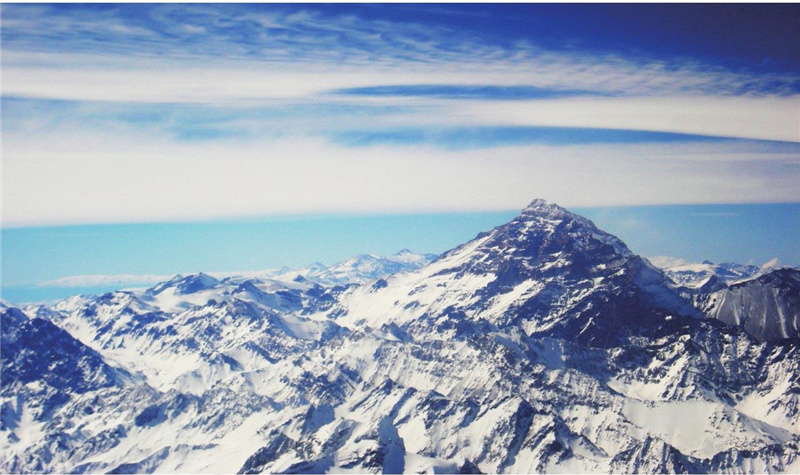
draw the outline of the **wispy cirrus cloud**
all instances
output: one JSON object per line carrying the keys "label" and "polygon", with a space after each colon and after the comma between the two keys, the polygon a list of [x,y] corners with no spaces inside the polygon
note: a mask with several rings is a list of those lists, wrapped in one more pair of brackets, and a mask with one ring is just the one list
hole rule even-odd
{"label": "wispy cirrus cloud", "polygon": [[35,99],[152,104],[194,103],[224,105],[237,112],[254,104],[296,106],[307,104],[340,104],[379,108],[400,104],[417,112],[407,115],[409,124],[447,120],[451,126],[529,126],[625,129],[773,140],[800,141],[796,118],[800,100],[797,75],[782,72],[760,73],[731,69],[686,58],[663,58],[568,50],[547,50],[522,40],[503,45],[447,27],[364,19],[355,15],[325,14],[315,10],[201,5],[116,6],[100,9],[31,6],[4,7],[3,44],[3,96]]}
{"label": "wispy cirrus cloud", "polygon": [[[235,5],[123,5],[94,8],[24,5],[3,8],[4,66],[9,73],[6,94],[56,98],[58,94],[46,85],[58,81],[66,99],[168,101],[204,101],[301,96],[334,90],[402,86],[420,87],[443,86],[525,87],[557,91],[581,90],[588,94],[655,95],[696,94],[730,95],[749,94],[791,95],[800,92],[800,82],[794,74],[776,72],[755,74],[747,69],[735,70],[682,57],[625,56],[612,52],[590,52],[572,49],[548,50],[524,40],[502,42],[450,26],[422,24],[412,20],[398,21],[367,19],[355,14],[324,13],[310,8],[276,8]],[[41,77],[61,71],[49,81]],[[219,87],[224,76],[229,87]]]}

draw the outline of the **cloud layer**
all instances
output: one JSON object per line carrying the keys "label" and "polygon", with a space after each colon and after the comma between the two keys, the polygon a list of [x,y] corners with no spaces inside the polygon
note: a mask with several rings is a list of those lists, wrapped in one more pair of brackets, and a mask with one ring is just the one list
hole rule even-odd
{"label": "cloud layer", "polygon": [[543,197],[569,206],[717,202],[783,202],[800,200],[797,184],[799,163],[796,152],[780,153],[765,147],[737,144],[700,143],[554,146],[528,145],[451,151],[429,146],[396,146],[340,147],[320,139],[277,139],[266,142],[187,143],[153,142],[139,143],[134,135],[109,137],[98,135],[84,141],[64,136],[30,150],[24,141],[3,144],[14,159],[4,162],[4,191],[5,226],[99,222],[162,221],[274,214],[328,212],[400,212],[446,210],[491,210],[520,208],[532,197]]}
{"label": "cloud layer", "polygon": [[104,274],[95,274],[91,275],[79,275],[60,278],[41,282],[37,284],[38,287],[51,288],[99,287],[108,286],[120,286],[147,285],[169,280],[172,276],[168,275],[126,274],[116,274],[112,275]]}
{"label": "cloud layer", "polygon": [[198,219],[280,213],[508,209],[540,196],[568,205],[591,205],[797,201],[800,176],[800,99],[797,76],[787,71],[729,67],[695,58],[573,48],[548,48],[527,40],[504,41],[449,23],[371,18],[366,11],[331,12],[327,7],[177,5],[68,7],[29,5],[3,5],[3,226],[22,226],[71,223]]}

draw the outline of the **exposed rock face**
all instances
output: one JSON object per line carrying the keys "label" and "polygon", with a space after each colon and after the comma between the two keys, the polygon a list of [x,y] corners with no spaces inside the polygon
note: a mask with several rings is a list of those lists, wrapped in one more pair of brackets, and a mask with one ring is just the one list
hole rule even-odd
{"label": "exposed rock face", "polygon": [[776,341],[785,339],[800,340],[800,270],[788,268],[784,268],[773,271],[754,279],[736,284],[713,293],[706,301],[706,310],[709,315],[729,325],[740,326],[749,334],[762,341]]}

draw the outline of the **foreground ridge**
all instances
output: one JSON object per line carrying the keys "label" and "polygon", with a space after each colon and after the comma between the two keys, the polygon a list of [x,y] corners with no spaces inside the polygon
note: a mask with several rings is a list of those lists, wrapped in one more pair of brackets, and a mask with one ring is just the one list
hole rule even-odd
{"label": "foreground ridge", "polygon": [[[797,472],[800,468],[800,354],[786,309],[797,309],[798,270],[780,269],[745,282],[706,289],[681,286],[589,220],[543,200],[534,200],[514,219],[430,261],[403,250],[391,261],[362,257],[341,268],[310,268],[304,275],[278,274],[216,278],[203,274],[180,276],[147,290],[69,298],[52,306],[0,307],[3,370],[0,468],[8,472],[147,472],[276,473],[369,472],[524,473],[558,471],[581,472]],[[736,308],[762,294],[773,296],[775,307],[749,306],[746,315],[726,310]],[[327,269],[326,281],[310,279]]]}

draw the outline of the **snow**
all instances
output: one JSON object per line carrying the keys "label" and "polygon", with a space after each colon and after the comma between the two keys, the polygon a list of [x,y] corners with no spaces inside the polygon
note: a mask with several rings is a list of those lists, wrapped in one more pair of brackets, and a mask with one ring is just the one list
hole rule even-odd
{"label": "snow", "polygon": [[422,456],[415,453],[410,453],[406,452],[404,460],[404,473],[415,473],[438,474],[458,473],[459,467],[455,462],[446,460]]}
{"label": "snow", "polygon": [[[624,405],[623,414],[635,425],[650,435],[661,439],[678,449],[683,453],[702,458],[710,458],[718,453],[731,448],[750,449],[771,444],[787,442],[793,438],[789,432],[757,420],[753,420],[729,407],[723,406],[717,403],[705,401],[647,402],[628,399]],[[728,420],[732,422],[722,428],[712,423],[718,420]]]}
{"label": "snow", "polygon": [[165,473],[202,473],[213,474],[234,472],[243,466],[248,457],[254,453],[265,442],[253,436],[258,430],[269,422],[275,415],[270,411],[263,411],[250,416],[237,427],[226,434],[221,438],[213,440],[213,447],[200,453],[188,452],[182,459],[179,464],[163,465],[159,468]]}
{"label": "snow", "polygon": [[[770,390],[763,394],[757,392],[753,392],[744,397],[735,407],[736,410],[754,419],[761,420],[776,427],[778,427],[795,434],[800,434],[800,420],[792,420],[787,417],[786,413],[779,410],[773,410],[774,401],[778,400],[783,394],[792,393],[792,384],[789,379],[788,375],[784,375]],[[800,398],[795,395],[794,399],[795,405]]]}
{"label": "snow", "polygon": [[751,279],[761,274],[764,270],[755,266],[732,263],[723,263],[718,265],[707,261],[700,263],[692,263],[682,259],[666,257],[650,257],[650,263],[663,270],[677,285],[692,289],[698,289],[707,283],[712,277],[716,277],[726,284],[733,284]]}

